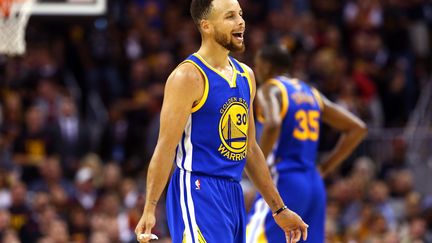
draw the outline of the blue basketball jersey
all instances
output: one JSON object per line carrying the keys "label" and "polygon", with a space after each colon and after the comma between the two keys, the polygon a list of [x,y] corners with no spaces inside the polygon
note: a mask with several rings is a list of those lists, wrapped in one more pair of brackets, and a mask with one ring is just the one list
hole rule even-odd
{"label": "blue basketball jersey", "polygon": [[[321,121],[321,113],[323,105],[320,93],[303,82],[282,76],[267,81],[279,88],[281,95],[281,114],[282,120],[280,136],[267,160],[271,167],[273,179],[284,202],[289,208],[299,214],[309,226],[309,235],[306,242],[317,243],[324,242],[325,203],[326,199],[324,183],[315,166],[319,136],[319,129]],[[261,195],[257,194],[254,204],[249,214],[246,243],[256,243],[260,242],[281,243],[286,242],[285,234],[275,222],[270,209],[266,204]],[[257,113],[258,121],[262,127],[263,118],[258,109]]]}
{"label": "blue basketball jersey", "polygon": [[314,169],[317,155],[317,150],[319,139],[319,130],[321,119],[322,100],[318,91],[303,82],[296,79],[291,79],[283,76],[279,76],[268,81],[280,89],[282,101],[281,116],[283,117],[280,136],[274,148],[273,152],[268,159],[268,163],[272,165],[276,163],[276,168],[279,172],[292,169]]}
{"label": "blue basketball jersey", "polygon": [[183,136],[177,148],[175,162],[180,169],[190,172],[204,175],[228,178],[240,181],[242,173],[245,163],[247,150],[249,109],[251,96],[251,85],[248,72],[243,65],[233,58],[229,57],[230,63],[233,69],[233,76],[231,80],[226,79],[220,72],[209,65],[199,54],[195,53],[187,58],[184,62],[189,62],[199,69],[203,76],[205,81],[205,89],[201,101],[192,108],[192,112],[189,118],[184,131]]}

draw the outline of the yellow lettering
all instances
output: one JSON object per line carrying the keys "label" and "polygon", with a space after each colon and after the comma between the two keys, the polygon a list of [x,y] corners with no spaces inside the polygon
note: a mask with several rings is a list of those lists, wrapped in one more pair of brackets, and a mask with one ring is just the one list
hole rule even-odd
{"label": "yellow lettering", "polygon": [[246,151],[239,153],[234,153],[230,151],[222,144],[219,147],[218,152],[220,152],[222,156],[226,157],[227,159],[235,161],[239,161],[245,159],[247,154]]}
{"label": "yellow lettering", "polygon": [[222,155],[223,154],[227,151],[224,145],[222,144],[220,144],[220,146],[218,150],[218,153],[219,151]]}

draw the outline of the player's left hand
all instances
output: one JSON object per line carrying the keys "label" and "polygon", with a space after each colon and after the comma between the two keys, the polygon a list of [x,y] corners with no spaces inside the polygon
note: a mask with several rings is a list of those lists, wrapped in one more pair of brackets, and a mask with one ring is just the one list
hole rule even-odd
{"label": "player's left hand", "polygon": [[137,242],[144,243],[148,242],[153,239],[152,236],[151,231],[154,226],[155,226],[156,222],[156,220],[154,212],[144,212],[142,216],[135,229],[135,233],[137,238]]}
{"label": "player's left hand", "polygon": [[308,226],[301,218],[301,217],[294,212],[288,209],[285,209],[277,215],[274,218],[277,224],[284,230],[286,237],[287,243],[296,242],[298,242],[302,237],[304,241],[305,240],[307,239],[307,230]]}

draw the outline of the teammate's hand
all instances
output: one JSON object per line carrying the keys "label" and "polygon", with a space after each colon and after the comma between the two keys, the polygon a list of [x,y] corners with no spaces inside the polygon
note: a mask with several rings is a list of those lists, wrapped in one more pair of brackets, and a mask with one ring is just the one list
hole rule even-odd
{"label": "teammate's hand", "polygon": [[284,230],[286,237],[287,243],[296,242],[298,242],[302,236],[303,240],[307,240],[307,232],[308,224],[304,223],[300,216],[299,216],[294,212],[288,209],[286,209],[279,213],[278,215],[274,216],[274,219],[279,226]]}
{"label": "teammate's hand", "polygon": [[138,242],[143,243],[150,242],[148,241],[152,240],[151,233],[152,228],[154,227],[156,222],[155,215],[156,214],[152,213],[144,212],[135,229],[135,231],[136,237]]}

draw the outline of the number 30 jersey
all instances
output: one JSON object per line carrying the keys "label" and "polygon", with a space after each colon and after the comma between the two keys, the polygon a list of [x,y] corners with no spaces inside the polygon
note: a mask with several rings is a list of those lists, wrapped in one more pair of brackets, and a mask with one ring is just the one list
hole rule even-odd
{"label": "number 30 jersey", "polygon": [[275,145],[273,152],[268,158],[267,162],[271,165],[276,164],[276,169],[280,172],[293,169],[310,169],[315,168],[315,163],[317,156],[317,150],[319,139],[319,134],[321,118],[321,110],[323,106],[320,93],[315,89],[309,86],[303,82],[296,79],[291,79],[283,76],[279,76],[268,81],[280,89],[282,105],[281,107],[282,125],[279,139]]}
{"label": "number 30 jersey", "polygon": [[204,93],[199,103],[194,106],[185,128],[182,138],[177,148],[175,162],[180,169],[194,173],[227,178],[240,181],[243,169],[245,165],[247,149],[249,117],[249,110],[251,95],[251,85],[248,72],[244,65],[233,58],[229,57],[229,62],[233,69],[233,76],[231,80],[227,79],[224,75],[207,63],[199,54],[195,53],[187,58],[183,63],[187,62],[193,64],[201,73],[204,78],[205,84]]}

